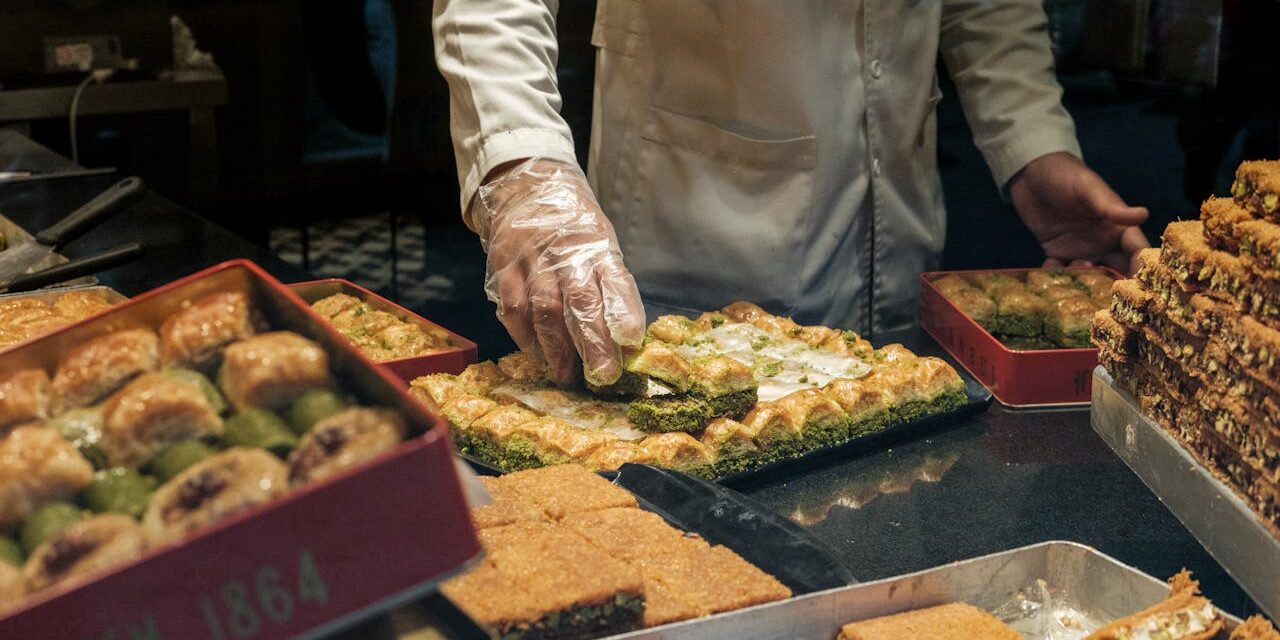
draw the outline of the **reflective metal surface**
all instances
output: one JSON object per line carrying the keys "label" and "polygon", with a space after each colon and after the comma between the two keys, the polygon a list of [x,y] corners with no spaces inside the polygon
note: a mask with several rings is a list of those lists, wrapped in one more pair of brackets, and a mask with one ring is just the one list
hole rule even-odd
{"label": "reflective metal surface", "polygon": [[1100,367],[1094,371],[1092,426],[1105,442],[1121,457],[1271,618],[1280,617],[1280,542],[1242,499],[1199,462],[1160,426],[1145,416],[1129,394],[1117,388],[1109,374]]}
{"label": "reflective metal surface", "polygon": [[[1081,637],[1110,621],[1150,606],[1168,595],[1167,584],[1083,545],[1054,541],[947,565],[911,574],[828,591],[712,617],[616,636],[632,640],[708,640],[714,638],[751,638],[759,640],[831,640],[847,622],[959,601],[966,602],[1000,616],[1029,640],[1064,640]],[[1228,617],[1230,628],[1240,620]]]}
{"label": "reflective metal surface", "polygon": [[[0,232],[3,236],[5,249],[28,245],[35,242],[33,235],[16,223],[0,214]],[[67,258],[55,252],[46,255],[30,265],[26,272],[30,273],[68,262]],[[59,284],[64,287],[93,284],[97,283],[97,279],[91,276],[87,276]]]}

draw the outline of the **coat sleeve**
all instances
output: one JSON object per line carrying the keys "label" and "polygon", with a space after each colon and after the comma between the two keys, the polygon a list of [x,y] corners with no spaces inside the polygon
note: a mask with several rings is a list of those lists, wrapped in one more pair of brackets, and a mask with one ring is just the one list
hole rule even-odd
{"label": "coat sleeve", "polygon": [[1011,178],[1032,160],[1049,153],[1066,152],[1081,157],[1072,119],[1061,103],[1062,90],[1056,79],[1046,17],[1040,0],[944,0],[940,45],[942,57],[956,86],[976,144],[983,155],[999,188],[1004,189]]}
{"label": "coat sleeve", "polygon": [[561,99],[555,74],[558,51],[555,19],[560,0],[434,0],[432,25],[437,66],[449,85],[451,130],[461,191],[463,217],[474,230],[468,207],[484,177],[495,167],[509,161],[538,156],[577,164],[569,127],[560,114]]}

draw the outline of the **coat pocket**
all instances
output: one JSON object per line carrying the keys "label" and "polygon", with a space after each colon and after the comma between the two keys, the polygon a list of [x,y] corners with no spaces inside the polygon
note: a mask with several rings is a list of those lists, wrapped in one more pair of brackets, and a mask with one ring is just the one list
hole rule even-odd
{"label": "coat pocket", "polygon": [[646,298],[654,303],[675,308],[712,309],[739,299],[754,301],[775,312],[789,313],[798,302],[805,265],[805,240],[812,221],[817,144],[813,136],[742,134],[722,125],[649,106],[636,150],[632,173],[619,179],[632,183],[617,186],[626,196],[615,213],[626,258]]}
{"label": "coat pocket", "polygon": [[596,17],[592,32],[591,45],[624,56],[633,56],[641,42],[641,26],[640,22],[643,18],[643,3],[639,0],[600,0],[597,6]]}

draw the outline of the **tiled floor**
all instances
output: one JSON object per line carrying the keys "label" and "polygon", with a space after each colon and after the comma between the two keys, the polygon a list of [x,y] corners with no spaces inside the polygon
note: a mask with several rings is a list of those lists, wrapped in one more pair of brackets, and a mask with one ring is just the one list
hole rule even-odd
{"label": "tiled floor", "polygon": [[[366,287],[415,305],[456,299],[456,284],[458,277],[469,282],[483,276],[483,264],[451,254],[467,252],[468,239],[452,229],[444,231],[440,239],[433,237],[433,251],[427,252],[427,235],[420,221],[402,219],[396,230],[396,252],[392,252],[392,227],[389,213],[379,212],[342,219],[315,222],[306,229],[308,247],[306,266],[318,277],[340,277],[350,279]],[[303,266],[303,229],[295,227],[273,229],[270,238],[271,250],[287,261]],[[393,285],[393,269],[397,278]],[[479,256],[478,242],[475,253]]]}
{"label": "tiled floor", "polygon": [[[377,212],[333,220],[312,222],[307,229],[308,246],[306,268],[318,278],[340,277],[348,279],[377,292],[479,343],[482,357],[496,357],[511,351],[515,347],[493,315],[493,307],[483,294],[484,256],[477,237],[460,223],[426,230],[420,219],[401,218],[395,232],[396,242],[392,252],[392,225],[388,212]],[[273,229],[269,238],[271,250],[287,261],[303,266],[303,232],[298,226]]]}

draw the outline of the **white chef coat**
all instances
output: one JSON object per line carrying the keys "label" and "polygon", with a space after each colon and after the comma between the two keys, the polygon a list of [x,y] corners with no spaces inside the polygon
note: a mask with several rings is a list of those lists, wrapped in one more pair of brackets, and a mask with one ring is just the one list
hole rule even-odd
{"label": "white chef coat", "polygon": [[[945,236],[945,217],[936,162],[935,110],[940,97],[935,70],[939,51],[956,85],[974,135],[999,187],[1030,161],[1050,152],[1080,153],[1072,121],[1061,105],[1043,9],[1036,0],[600,0],[592,40],[598,49],[595,103],[588,173],[604,211],[614,223],[625,258],[650,309],[684,311],[715,308],[742,298],[804,322],[878,331],[912,323],[920,272],[936,267]],[[452,128],[465,212],[484,175],[503,162],[535,155],[574,162],[572,139],[561,117],[555,78],[557,0],[436,0],[434,23],[438,66],[450,84]]]}

